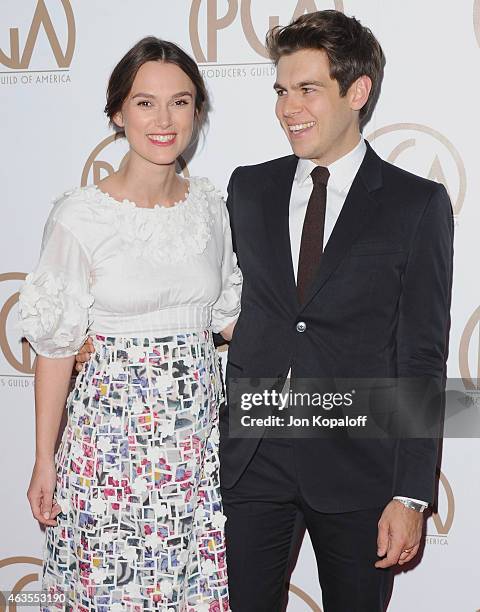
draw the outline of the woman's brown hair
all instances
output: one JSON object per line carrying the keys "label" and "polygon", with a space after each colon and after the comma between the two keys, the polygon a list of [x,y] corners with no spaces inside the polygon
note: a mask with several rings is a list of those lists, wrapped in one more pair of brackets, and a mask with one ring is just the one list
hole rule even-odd
{"label": "woman's brown hair", "polygon": [[115,125],[113,119],[116,114],[121,111],[124,102],[128,96],[138,71],[144,63],[151,61],[159,61],[176,65],[188,76],[194,85],[196,90],[195,99],[196,123],[197,129],[205,121],[209,104],[208,95],[204,81],[196,63],[187,53],[174,43],[151,36],[142,39],[128,51],[115,67],[110,77],[107,90],[107,102],[104,111],[108,117],[118,136],[125,136],[123,129]]}

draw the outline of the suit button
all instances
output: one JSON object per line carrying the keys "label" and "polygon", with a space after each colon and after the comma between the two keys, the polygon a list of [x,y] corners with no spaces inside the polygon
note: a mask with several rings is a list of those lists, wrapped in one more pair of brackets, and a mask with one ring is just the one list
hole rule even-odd
{"label": "suit button", "polygon": [[307,326],[305,322],[301,321],[296,324],[296,328],[297,332],[302,333],[306,331]]}

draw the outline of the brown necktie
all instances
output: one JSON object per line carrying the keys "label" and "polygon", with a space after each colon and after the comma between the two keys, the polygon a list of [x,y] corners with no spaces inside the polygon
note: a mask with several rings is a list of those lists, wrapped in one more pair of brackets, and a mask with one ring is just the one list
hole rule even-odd
{"label": "brown necktie", "polygon": [[297,276],[297,290],[299,301],[302,304],[316,272],[318,268],[323,250],[323,242],[326,206],[326,188],[329,177],[329,170],[324,167],[318,166],[312,170],[311,174],[313,182],[313,189],[308,202],[302,233]]}

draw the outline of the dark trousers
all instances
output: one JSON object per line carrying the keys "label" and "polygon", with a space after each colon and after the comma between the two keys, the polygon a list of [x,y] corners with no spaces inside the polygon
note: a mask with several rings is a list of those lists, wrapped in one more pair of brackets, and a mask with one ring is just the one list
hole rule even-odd
{"label": "dark trousers", "polygon": [[[290,574],[303,530],[302,525],[308,530],[316,557],[319,578],[322,591],[324,612],[384,612],[391,589],[392,571],[375,569],[374,564],[378,559],[376,554],[377,524],[383,508],[332,514],[321,513],[311,508],[305,501],[299,488],[295,462],[295,445],[301,441],[263,439],[247,469],[233,488],[222,491],[226,523],[227,556],[229,580],[230,600],[232,612],[279,612],[284,609]],[[328,469],[328,466],[312,466],[312,470]]]}

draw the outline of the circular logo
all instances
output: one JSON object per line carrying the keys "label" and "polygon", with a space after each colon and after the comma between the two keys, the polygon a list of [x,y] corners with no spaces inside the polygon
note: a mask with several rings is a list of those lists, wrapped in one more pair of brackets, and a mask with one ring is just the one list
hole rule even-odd
{"label": "circular logo", "polygon": [[432,518],[438,535],[446,536],[449,532],[453,523],[455,512],[455,500],[452,488],[444,473],[440,471],[439,474],[439,481],[443,491],[443,495],[439,489],[439,495],[442,506],[446,504],[446,513],[440,513],[440,509],[435,513],[432,514]]}
{"label": "circular logo", "polygon": [[[76,37],[75,19],[70,0],[57,0],[60,11],[64,13],[66,25],[66,36],[58,28],[58,18],[53,21],[44,0],[38,0],[28,32],[21,35],[18,27],[9,27],[10,48],[8,52],[0,49],[0,63],[11,70],[26,70],[30,68],[32,58],[41,29],[46,36],[56,64],[48,67],[42,66],[42,71],[54,68],[64,69],[70,67],[75,49]],[[22,49],[20,46],[20,39],[26,41]],[[62,46],[62,40],[66,40],[66,44]],[[18,4],[14,3],[17,9]]]}
{"label": "circular logo", "polygon": [[[81,179],[81,186],[85,186],[89,184],[97,184],[103,179],[113,173],[126,161],[128,154],[128,143],[125,138],[115,138],[115,133],[104,139],[93,149],[86,162],[83,169]],[[184,159],[181,156],[177,161],[177,172],[182,173],[185,177],[189,176],[188,168]]]}
{"label": "circular logo", "polygon": [[469,390],[476,391],[480,391],[480,307],[478,307],[469,318],[461,337],[459,349],[459,364],[460,372],[465,388]]}
{"label": "circular logo", "polygon": [[11,289],[8,284],[12,281],[17,281],[15,284],[18,288],[18,281],[24,281],[26,276],[26,273],[13,272],[9,273],[0,274],[0,289],[2,297],[3,305],[0,311],[0,348],[7,363],[15,370],[23,374],[33,374],[34,368],[34,354],[29,344],[26,340],[21,338],[21,333],[16,329],[14,318],[11,314],[18,301],[19,295],[18,289],[11,293]]}
{"label": "circular logo", "polygon": [[[40,576],[41,572],[37,568],[42,566],[42,560],[34,557],[25,557],[20,556],[16,557],[11,557],[3,559],[0,559],[0,570],[4,568],[19,565],[31,565],[35,566],[35,573],[29,573],[17,578],[16,582],[11,587],[7,588],[4,581],[3,583],[3,589],[14,596],[19,595],[26,586],[40,581]],[[0,612],[5,612],[8,610],[11,612],[15,612],[18,606],[14,603],[8,604],[4,595],[0,590]]]}
{"label": "circular logo", "polygon": [[[192,0],[189,23],[190,38],[193,52],[197,61],[203,63],[216,63],[223,60],[223,49],[219,49],[218,33],[234,25],[239,15],[244,37],[250,48],[260,57],[268,59],[268,54],[263,43],[267,30],[280,24],[280,19],[279,15],[268,15],[268,6],[266,2],[257,3],[256,8],[262,15],[252,15],[252,0],[227,0],[227,10],[219,15],[219,4],[224,6],[224,2],[220,3],[216,0]],[[332,8],[344,12],[343,0],[320,1],[316,0],[296,0],[296,2],[291,1],[291,7],[283,15],[286,19],[286,23],[304,14],[327,8]],[[272,3],[272,11],[278,10],[278,3]],[[202,45],[200,32],[204,33]],[[287,3],[282,1],[282,10]],[[202,20],[200,18],[200,14],[203,7]]]}
{"label": "circular logo", "polygon": [[466,189],[466,173],[464,164],[456,148],[444,135],[428,126],[412,123],[399,123],[382,127],[366,137],[386,160],[412,172],[441,183],[445,186],[450,196],[455,216],[459,215],[465,199]]}
{"label": "circular logo", "polygon": [[290,583],[289,591],[301,599],[308,606],[308,610],[312,612],[322,612],[322,610],[318,604],[304,591],[298,587]]}

